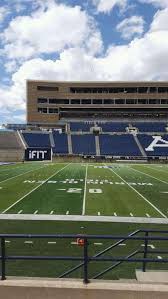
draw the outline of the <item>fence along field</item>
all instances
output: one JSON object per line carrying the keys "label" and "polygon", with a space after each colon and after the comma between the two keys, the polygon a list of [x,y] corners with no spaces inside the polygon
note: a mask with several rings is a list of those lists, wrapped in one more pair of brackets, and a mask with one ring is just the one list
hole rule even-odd
{"label": "fence along field", "polygon": [[142,217],[149,218],[153,217],[160,218],[167,218],[168,214],[167,200],[168,188],[168,169],[166,165],[137,165],[109,164],[53,163],[26,163],[0,167],[0,213],[21,214],[40,214],[63,215],[78,215],[111,216]]}

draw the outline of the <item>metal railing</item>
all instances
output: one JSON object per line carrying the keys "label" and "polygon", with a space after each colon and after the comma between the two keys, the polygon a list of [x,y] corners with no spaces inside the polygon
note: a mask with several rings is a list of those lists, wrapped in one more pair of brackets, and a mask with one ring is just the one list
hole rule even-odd
{"label": "metal railing", "polygon": [[[60,278],[65,277],[75,271],[81,267],[83,267],[83,281],[85,284],[89,282],[88,264],[93,261],[100,262],[116,262],[103,271],[91,278],[93,279],[98,278],[105,274],[124,262],[131,263],[137,262],[142,263],[142,271],[145,272],[147,263],[168,263],[168,257],[162,259],[154,257],[148,257],[149,254],[161,254],[168,255],[168,230],[138,230],[133,232],[128,235],[88,235],[82,234],[78,235],[74,234],[49,234],[51,235],[43,234],[0,234],[1,246],[1,253],[0,257],[1,265],[1,280],[6,280],[6,261],[15,260],[47,260],[70,261],[80,261],[80,264],[70,269],[58,277]],[[82,249],[82,256],[45,256],[41,255],[37,256],[29,255],[6,255],[6,241],[10,239],[10,238],[15,239],[73,239],[79,239],[83,241],[79,244]],[[130,253],[126,256],[117,257],[111,256],[104,256],[104,254],[115,248],[127,240],[138,240],[144,242],[144,250],[136,250]],[[101,239],[102,240],[119,240],[115,243],[94,255],[90,256],[88,252],[89,246],[89,241],[94,239],[95,240]],[[148,249],[148,241],[167,241],[166,246],[166,250],[152,250],[152,251]],[[144,257],[139,257],[135,258],[136,254],[140,254]],[[154,236],[150,234],[158,234]],[[139,236],[138,234],[144,234]]]}

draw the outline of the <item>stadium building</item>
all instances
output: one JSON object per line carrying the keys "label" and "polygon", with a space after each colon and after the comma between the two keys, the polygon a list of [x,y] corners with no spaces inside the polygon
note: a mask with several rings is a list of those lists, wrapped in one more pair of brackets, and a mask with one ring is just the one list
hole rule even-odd
{"label": "stadium building", "polygon": [[41,81],[37,81],[27,80],[27,124],[41,126],[54,127],[60,119],[84,119],[86,120],[105,119],[109,120],[127,118],[134,118],[135,120],[139,118],[155,118],[159,119],[167,118],[168,114],[168,82],[63,82]]}

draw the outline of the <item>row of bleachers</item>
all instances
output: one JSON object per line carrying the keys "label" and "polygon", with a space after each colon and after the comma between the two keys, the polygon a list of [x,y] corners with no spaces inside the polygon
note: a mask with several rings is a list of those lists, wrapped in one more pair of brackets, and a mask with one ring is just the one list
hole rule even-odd
{"label": "row of bleachers", "polygon": [[22,134],[26,142],[29,147],[51,147],[50,141],[49,134],[39,133],[33,133],[23,132]]}
{"label": "row of bleachers", "polygon": [[86,135],[72,135],[72,150],[73,154],[77,154],[92,155],[96,155],[95,137],[93,134],[88,134]]}
{"label": "row of bleachers", "polygon": [[[119,135],[115,134],[114,135],[104,134],[99,134],[100,155],[123,156],[142,156],[139,148],[132,134],[123,134]],[[168,134],[160,136],[155,136],[144,134],[138,134],[137,137],[139,141],[147,156],[168,156]],[[72,149],[72,153],[75,155],[96,155],[95,135],[91,134],[79,135],[73,134],[71,135]],[[29,147],[51,147],[50,141],[49,134],[37,133],[23,133],[26,142]],[[65,155],[69,153],[68,146],[68,138],[66,133],[61,133],[54,131],[52,132],[55,145],[53,148],[53,153],[58,154],[63,154]]]}
{"label": "row of bleachers", "polygon": [[[167,124],[166,122],[131,122],[130,125],[137,128],[139,132],[166,132],[166,128]],[[102,128],[102,131],[105,132],[126,132],[126,128],[129,127],[129,123],[123,122],[96,122],[96,126]],[[70,131],[73,132],[81,131],[85,132],[89,132],[91,127],[95,127],[94,123],[77,122],[73,122],[71,123],[70,124]]]}
{"label": "row of bleachers", "polygon": [[100,146],[100,154],[103,155],[125,156],[141,156],[141,153],[135,141],[133,136],[128,134],[122,135],[111,135],[105,134],[99,136]]}
{"label": "row of bleachers", "polygon": [[157,136],[156,139],[158,139],[155,145],[150,147],[150,146],[155,139],[155,137],[150,135],[142,134],[140,135],[139,133],[138,138],[140,142],[140,143],[145,151],[148,157],[149,156],[168,156],[168,135],[165,135],[161,137]]}
{"label": "row of bleachers", "polygon": [[55,146],[54,148],[53,146],[53,153],[60,154],[68,154],[68,143],[67,134],[63,133],[60,134],[59,132],[53,131],[53,135]]}
{"label": "row of bleachers", "polygon": [[71,122],[70,125],[70,130],[73,132],[78,131],[89,132],[91,127],[95,126],[94,125],[94,122],[93,124],[82,122]]}
{"label": "row of bleachers", "polygon": [[131,126],[138,128],[139,131],[142,132],[166,132],[165,129],[166,125],[167,125],[166,123],[156,122],[147,123],[143,122],[136,122],[131,124],[133,125]]}

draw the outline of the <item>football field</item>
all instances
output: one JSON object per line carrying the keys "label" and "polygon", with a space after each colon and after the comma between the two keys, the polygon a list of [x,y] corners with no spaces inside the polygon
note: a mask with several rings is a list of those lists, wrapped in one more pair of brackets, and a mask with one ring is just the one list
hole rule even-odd
{"label": "football field", "polygon": [[167,218],[168,214],[168,206],[167,202],[168,194],[168,166],[164,164],[119,164],[115,163],[111,164],[79,163],[41,163],[22,163],[0,166],[0,214],[37,214],[60,215],[78,215],[125,217]]}

